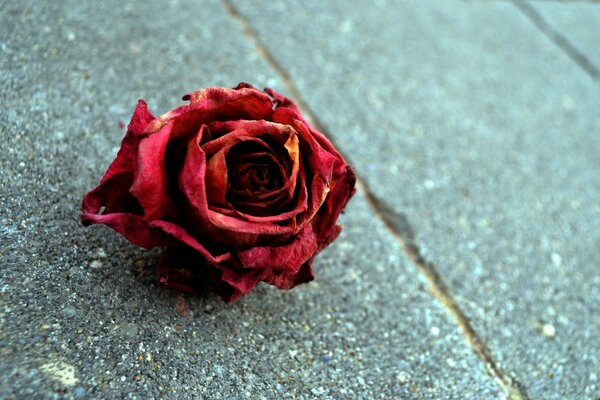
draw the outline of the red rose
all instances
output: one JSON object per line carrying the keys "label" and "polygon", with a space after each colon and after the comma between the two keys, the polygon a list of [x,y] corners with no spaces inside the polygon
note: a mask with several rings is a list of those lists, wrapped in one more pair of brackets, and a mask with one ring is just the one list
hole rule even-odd
{"label": "red rose", "polygon": [[83,197],[83,224],[106,224],[135,244],[144,248],[167,247],[157,267],[158,280],[165,286],[185,291],[196,291],[207,284],[218,289],[225,300],[231,301],[247,293],[260,281],[288,289],[313,279],[312,262],[314,256],[338,236],[341,228],[335,221],[354,192],[355,174],[325,136],[310,126],[290,100],[269,89],[263,92],[243,82],[235,88],[210,88],[199,90],[183,97],[191,104],[178,107],[157,118],[152,115],[143,100],[139,101],[118,154],[98,186]]}

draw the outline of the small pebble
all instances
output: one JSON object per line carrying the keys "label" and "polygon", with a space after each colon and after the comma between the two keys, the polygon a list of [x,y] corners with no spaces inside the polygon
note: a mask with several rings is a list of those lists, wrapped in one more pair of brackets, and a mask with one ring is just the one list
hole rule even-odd
{"label": "small pebble", "polygon": [[100,247],[96,251],[96,256],[99,258],[107,258],[107,255],[104,249]]}
{"label": "small pebble", "polygon": [[77,315],[77,311],[75,307],[69,306],[65,307],[64,307],[62,311],[63,315],[70,317]]}
{"label": "small pebble", "polygon": [[553,338],[555,336],[556,332],[554,325],[550,324],[544,324],[542,327],[542,332],[544,335],[545,336],[549,338]]}
{"label": "small pebble", "polygon": [[75,398],[83,398],[86,394],[86,389],[80,386],[74,389],[73,394]]}
{"label": "small pebble", "polygon": [[124,323],[121,328],[123,333],[127,336],[131,338],[133,338],[137,337],[138,333],[138,328],[136,324],[132,323]]}
{"label": "small pebble", "polygon": [[407,382],[408,382],[409,378],[407,374],[406,373],[401,371],[401,372],[398,373],[396,377],[399,383],[404,384]]}
{"label": "small pebble", "polygon": [[331,357],[330,357],[326,355],[322,355],[320,358],[320,361],[326,364],[327,364],[331,361]]}
{"label": "small pebble", "polygon": [[558,267],[559,266],[561,266],[562,262],[562,257],[560,254],[556,253],[552,253],[551,258],[554,265]]}
{"label": "small pebble", "polygon": [[188,300],[184,297],[182,296],[178,296],[176,300],[175,306],[176,310],[180,316],[184,317],[188,315],[189,311],[189,304]]}

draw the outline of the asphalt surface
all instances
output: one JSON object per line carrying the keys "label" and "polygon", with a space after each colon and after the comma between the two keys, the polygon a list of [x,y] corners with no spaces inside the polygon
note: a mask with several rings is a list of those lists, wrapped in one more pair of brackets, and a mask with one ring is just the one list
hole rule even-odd
{"label": "asphalt surface", "polygon": [[[600,4],[593,2],[448,2],[386,1],[344,3],[233,1],[36,2],[0,3],[0,138],[4,144],[0,161],[0,399],[188,399],[373,398],[390,399],[598,399],[600,395],[600,228],[600,78],[593,72],[600,67]],[[124,131],[118,126],[128,120],[138,98],[145,98],[156,115],[179,105],[181,95],[203,86],[235,86],[240,80],[295,96],[320,123],[365,181],[340,220],[345,229],[339,239],[315,260],[316,281],[287,292],[264,285],[234,304],[225,304],[214,294],[186,296],[157,287],[152,274],[160,251],[142,251],[105,227],[83,228],[78,221],[81,196],[96,184],[115,155]]]}

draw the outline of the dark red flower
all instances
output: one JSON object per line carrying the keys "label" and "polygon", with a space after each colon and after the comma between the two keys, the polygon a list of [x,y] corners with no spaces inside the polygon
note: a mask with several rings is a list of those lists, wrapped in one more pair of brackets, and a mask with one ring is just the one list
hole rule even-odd
{"label": "dark red flower", "polygon": [[263,92],[243,82],[234,89],[222,88],[201,89],[183,97],[190,104],[178,107],[157,118],[152,115],[143,100],[139,101],[118,154],[98,186],[83,197],[83,224],[106,224],[135,244],[145,248],[166,247],[157,269],[157,278],[162,285],[184,291],[196,291],[208,285],[219,290],[225,300],[231,301],[247,293],[259,282],[263,281],[287,289],[313,279],[312,262],[314,256],[337,237],[341,229],[336,220],[355,190],[355,174],[325,136],[310,126],[290,100],[269,89]]}

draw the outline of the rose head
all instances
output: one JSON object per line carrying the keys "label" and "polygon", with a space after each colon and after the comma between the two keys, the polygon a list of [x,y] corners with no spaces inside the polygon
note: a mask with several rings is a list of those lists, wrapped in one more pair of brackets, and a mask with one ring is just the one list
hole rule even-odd
{"label": "rose head", "polygon": [[261,280],[285,290],[313,279],[312,262],[315,255],[336,238],[342,228],[335,222],[354,191],[355,177],[354,172],[325,136],[310,126],[290,100],[269,89],[263,92],[243,82],[235,88],[206,88],[182,97],[190,103],[176,108],[157,118],[150,113],[145,102],[139,101],[118,154],[98,186],[83,197],[83,224],[105,224],[125,236],[130,242],[145,248],[166,247],[157,267],[157,278],[162,285],[184,291],[197,291],[207,285],[217,289],[225,300],[230,301],[249,292]]}

